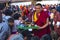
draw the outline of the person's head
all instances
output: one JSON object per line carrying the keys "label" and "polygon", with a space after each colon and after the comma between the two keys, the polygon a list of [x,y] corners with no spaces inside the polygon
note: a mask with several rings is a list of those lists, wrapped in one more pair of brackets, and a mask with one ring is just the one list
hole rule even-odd
{"label": "person's head", "polygon": [[23,18],[21,17],[19,17],[19,20],[23,20]]}
{"label": "person's head", "polygon": [[14,25],[14,19],[13,18],[9,18],[8,21],[8,25],[11,27],[15,26]]}
{"label": "person's head", "polygon": [[58,10],[56,11],[60,13],[60,6],[57,6],[56,10]]}
{"label": "person's head", "polygon": [[19,21],[22,23],[24,23],[25,22],[23,18],[21,17],[19,17]]}
{"label": "person's head", "polygon": [[51,7],[51,12],[54,13],[56,12],[56,8],[54,6],[52,9]]}
{"label": "person's head", "polygon": [[12,16],[13,12],[9,9],[6,9],[4,13],[6,16]]}
{"label": "person's head", "polygon": [[35,10],[36,8],[36,12],[39,12],[37,13],[41,12],[42,8],[42,6],[39,2],[37,5],[36,3]]}
{"label": "person's head", "polygon": [[18,20],[23,21],[23,18],[21,17],[18,18],[20,19]]}
{"label": "person's head", "polygon": [[18,18],[21,17],[21,15],[17,13],[13,15],[13,18],[16,20],[20,19]]}

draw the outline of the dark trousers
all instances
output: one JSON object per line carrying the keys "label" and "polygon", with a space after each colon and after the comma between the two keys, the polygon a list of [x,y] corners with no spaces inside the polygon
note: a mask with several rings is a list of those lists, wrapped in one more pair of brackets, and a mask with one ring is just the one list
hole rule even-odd
{"label": "dark trousers", "polygon": [[51,34],[47,34],[43,35],[40,39],[41,40],[52,40],[51,36],[49,35]]}
{"label": "dark trousers", "polygon": [[51,25],[50,23],[51,30],[54,30],[53,21],[53,19],[50,19]]}

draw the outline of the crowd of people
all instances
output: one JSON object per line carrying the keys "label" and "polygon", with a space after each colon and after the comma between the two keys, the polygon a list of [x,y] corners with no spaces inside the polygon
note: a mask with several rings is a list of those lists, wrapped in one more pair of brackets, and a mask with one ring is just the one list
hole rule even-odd
{"label": "crowd of people", "polygon": [[[12,35],[16,36],[14,35],[18,35],[17,38],[19,35],[19,39],[13,39],[16,40],[60,40],[60,4],[54,5],[42,5],[39,3],[37,4],[33,6],[34,5],[24,6],[19,6],[21,7],[17,6],[11,5],[7,7],[3,8],[5,9],[0,10],[0,13],[2,13],[2,21],[0,23],[0,40],[8,40],[12,40],[13,36],[12,38],[10,36]],[[32,34],[31,35],[35,37],[33,38],[28,38],[32,36],[28,35],[29,33],[30,35],[30,31],[23,31],[23,33],[20,33],[18,30],[17,26],[20,26],[24,27],[28,24],[29,25],[37,25],[38,29],[37,30],[33,29],[32,32]],[[21,31],[21,30],[20,29],[20,31]],[[10,39],[10,38],[11,38],[11,39]]]}

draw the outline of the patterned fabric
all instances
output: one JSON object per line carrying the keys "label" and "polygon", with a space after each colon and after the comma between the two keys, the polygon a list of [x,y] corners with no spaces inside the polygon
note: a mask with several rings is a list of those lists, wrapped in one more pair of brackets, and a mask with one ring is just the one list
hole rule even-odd
{"label": "patterned fabric", "polygon": [[[59,27],[57,25],[60,25],[60,13],[59,13],[58,12],[55,14],[55,16],[54,16],[54,22],[55,22],[54,29],[58,33],[58,35],[60,35],[60,26]],[[58,24],[56,25],[56,24]]]}
{"label": "patterned fabric", "polygon": [[22,35],[20,34],[13,34],[7,39],[10,40],[24,40]]}
{"label": "patterned fabric", "polygon": [[3,19],[3,21],[7,22],[8,19],[12,17],[10,16],[5,16],[4,14]]}
{"label": "patterned fabric", "polygon": [[[2,22],[1,24],[0,22],[0,40],[6,40],[4,39],[8,36],[6,35],[10,35],[9,34],[8,27],[6,23]],[[8,33],[8,34],[7,34],[7,33]]]}

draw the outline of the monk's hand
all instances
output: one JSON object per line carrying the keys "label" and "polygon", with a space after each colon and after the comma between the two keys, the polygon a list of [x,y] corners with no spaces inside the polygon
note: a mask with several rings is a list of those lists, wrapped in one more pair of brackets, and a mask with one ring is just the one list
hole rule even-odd
{"label": "monk's hand", "polygon": [[42,29],[42,27],[38,26],[38,29]]}
{"label": "monk's hand", "polygon": [[56,27],[59,28],[59,26]]}

